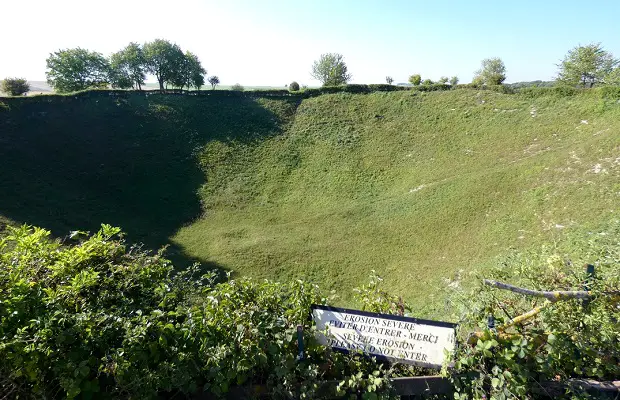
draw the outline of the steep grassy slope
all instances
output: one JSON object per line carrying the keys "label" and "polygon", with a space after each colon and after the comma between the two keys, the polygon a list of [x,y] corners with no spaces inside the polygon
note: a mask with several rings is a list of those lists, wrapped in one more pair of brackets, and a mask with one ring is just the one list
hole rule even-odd
{"label": "steep grassy slope", "polygon": [[[178,232],[174,240],[196,258],[217,260],[242,274],[280,279],[309,278],[338,291],[346,298],[373,268],[385,277],[390,288],[423,306],[440,306],[433,301],[434,286],[456,271],[484,263],[513,246],[525,246],[556,238],[565,228],[596,223],[615,215],[620,197],[620,103],[590,97],[529,99],[490,92],[456,91],[445,93],[377,93],[369,95],[328,95],[304,101],[298,109],[293,125],[285,134],[262,142],[250,152],[245,146],[215,146],[203,160],[214,168],[211,174],[219,177],[202,188],[207,208],[205,217]],[[230,166],[241,164],[234,172]]]}
{"label": "steep grassy slope", "polygon": [[615,100],[599,98],[596,93],[567,97],[544,96],[536,98],[466,90],[425,93],[409,92],[325,95],[301,101],[294,98],[254,99],[243,97],[128,96],[124,98],[93,96],[10,100],[10,111],[0,111],[0,215],[17,222],[26,222],[51,228],[60,236],[72,229],[94,229],[101,221],[124,227],[131,240],[145,241],[151,247],[173,242],[173,253],[179,262],[197,260],[250,276],[285,280],[303,277],[340,292],[345,301],[373,268],[385,277],[389,288],[416,303],[420,314],[432,315],[442,305],[432,289],[458,270],[486,264],[512,246],[525,247],[555,238],[576,226],[592,226],[617,216],[620,193],[620,104]]}
{"label": "steep grassy slope", "polygon": [[[71,96],[48,96],[2,100],[10,109],[0,109],[0,215],[16,223],[28,223],[49,228],[58,236],[67,235],[70,230],[96,230],[103,222],[122,227],[132,241],[141,241],[153,249],[171,242],[167,239],[183,225],[200,216],[201,208],[197,191],[206,179],[196,160],[199,148],[212,140],[233,140],[247,144],[281,132],[280,120],[291,117],[297,103],[296,99],[273,100],[255,100],[243,97],[198,98],[194,97],[126,94],[122,99],[95,92]],[[178,247],[169,249],[175,260],[186,264],[190,261]]]}

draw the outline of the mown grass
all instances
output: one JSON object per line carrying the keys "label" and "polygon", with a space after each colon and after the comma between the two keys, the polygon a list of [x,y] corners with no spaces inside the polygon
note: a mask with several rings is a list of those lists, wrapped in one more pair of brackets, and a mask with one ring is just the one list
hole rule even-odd
{"label": "mown grass", "polygon": [[45,226],[62,236],[72,229],[95,229],[102,221],[123,227],[132,241],[144,241],[150,246],[169,244],[181,265],[196,260],[246,275],[281,280],[304,278],[338,291],[347,304],[352,288],[365,281],[372,268],[385,278],[388,289],[414,303],[418,315],[441,316],[443,304],[437,288],[458,271],[487,265],[510,247],[527,247],[558,238],[567,230],[592,226],[617,216],[620,187],[620,105],[617,100],[583,92],[569,97],[553,95],[508,95],[488,91],[456,90],[447,92],[404,92],[324,95],[301,101],[295,98],[222,98],[158,95],[128,95],[126,99],[70,96],[61,101],[7,99],[11,111],[0,111],[0,214],[11,220]]}

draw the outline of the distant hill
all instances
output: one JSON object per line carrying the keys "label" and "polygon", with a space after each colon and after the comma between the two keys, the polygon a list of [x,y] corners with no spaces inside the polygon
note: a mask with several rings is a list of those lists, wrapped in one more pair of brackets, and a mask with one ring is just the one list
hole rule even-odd
{"label": "distant hill", "polygon": [[576,227],[591,227],[618,215],[620,106],[615,99],[603,99],[595,90],[564,98],[555,93],[535,97],[465,89],[445,92],[380,92],[369,94],[333,94],[304,99],[296,97],[129,95],[119,98],[100,93],[63,97],[2,99],[8,106],[0,109],[0,214],[7,220],[47,227],[60,237],[72,230],[94,230],[103,222],[123,227],[130,242],[143,241],[151,248],[167,244],[176,263],[186,265],[194,261],[260,279],[291,280],[304,277],[338,293],[344,305],[351,299],[351,289],[365,282],[372,269],[384,277],[389,292],[402,294],[416,306],[416,315],[440,315],[443,306],[438,291],[445,279],[473,268],[484,268],[511,248],[527,249],[556,239]]}

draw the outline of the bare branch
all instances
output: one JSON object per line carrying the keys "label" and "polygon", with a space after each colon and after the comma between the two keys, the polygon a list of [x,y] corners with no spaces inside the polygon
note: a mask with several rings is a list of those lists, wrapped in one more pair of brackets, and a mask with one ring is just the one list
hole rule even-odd
{"label": "bare branch", "polygon": [[570,299],[588,299],[592,298],[591,292],[587,291],[540,291],[523,288],[500,282],[487,279],[484,279],[484,284],[488,286],[511,291],[517,293],[529,296],[539,297],[543,297],[553,302]]}

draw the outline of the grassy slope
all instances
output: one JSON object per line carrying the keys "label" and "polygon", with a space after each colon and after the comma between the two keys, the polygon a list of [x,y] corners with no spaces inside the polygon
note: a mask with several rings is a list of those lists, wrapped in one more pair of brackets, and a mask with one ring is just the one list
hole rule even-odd
{"label": "grassy slope", "polygon": [[[594,224],[618,211],[620,184],[620,104],[586,97],[527,99],[490,92],[456,91],[446,93],[377,93],[369,95],[327,95],[303,101],[286,135],[264,141],[249,155],[235,146],[220,162],[227,178],[207,185],[208,207],[205,217],[177,233],[175,241],[196,257],[215,260],[243,274],[280,279],[310,278],[349,297],[351,288],[364,281],[372,268],[385,277],[389,288],[411,299],[429,315],[439,303],[430,299],[441,278],[485,262],[512,246],[525,246],[555,238],[563,227]],[[246,166],[233,175],[228,168],[241,158]]]}
{"label": "grassy slope", "polygon": [[487,92],[460,90],[451,92],[413,93],[409,92],[325,95],[303,101],[297,109],[297,100],[133,95],[127,99],[67,97],[63,100],[21,99],[6,100],[12,110],[0,112],[0,215],[17,222],[26,222],[51,228],[61,236],[71,229],[94,229],[101,221],[124,227],[131,239],[144,241],[151,247],[173,242],[172,251],[179,263],[200,260],[250,276],[278,279],[309,278],[327,288],[338,289],[345,300],[374,268],[385,277],[389,288],[415,302],[421,315],[433,315],[442,304],[433,297],[433,287],[457,270],[483,264],[512,246],[529,246],[554,237],[576,225],[590,226],[616,215],[620,189],[620,103],[585,95],[569,98],[546,97],[533,99]]}

